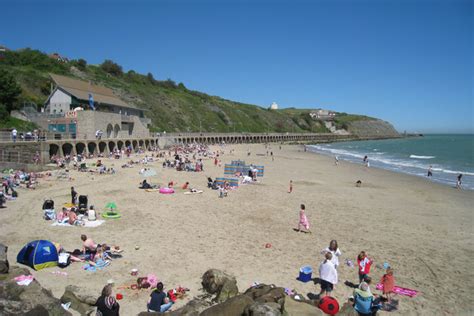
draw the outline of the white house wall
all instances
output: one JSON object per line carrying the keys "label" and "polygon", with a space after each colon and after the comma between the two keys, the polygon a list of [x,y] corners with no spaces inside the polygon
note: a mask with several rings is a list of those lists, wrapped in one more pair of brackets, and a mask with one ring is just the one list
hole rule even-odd
{"label": "white house wall", "polygon": [[58,89],[53,93],[53,94],[49,100],[49,103],[47,107],[47,111],[51,114],[65,113],[66,112],[70,111],[70,106],[72,102],[72,100],[71,96]]}

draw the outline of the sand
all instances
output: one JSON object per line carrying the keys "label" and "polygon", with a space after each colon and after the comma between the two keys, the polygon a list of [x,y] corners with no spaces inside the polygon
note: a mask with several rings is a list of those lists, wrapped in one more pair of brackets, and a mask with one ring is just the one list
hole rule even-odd
{"label": "sand", "polygon": [[[14,263],[18,252],[26,242],[37,239],[47,239],[59,242],[69,251],[81,247],[80,234],[86,234],[98,242],[116,243],[124,249],[123,258],[114,261],[103,271],[89,272],[82,270],[82,264],[75,263],[65,269],[67,276],[54,275],[55,267],[33,272],[40,283],[60,298],[67,284],[79,285],[98,295],[109,278],[115,280],[116,286],[132,284],[135,278],[129,275],[132,268],[138,268],[141,276],[154,272],[167,288],[180,285],[191,288],[187,299],[178,302],[177,308],[193,297],[200,294],[200,277],[208,268],[218,268],[236,276],[240,290],[245,290],[255,281],[293,288],[302,294],[319,293],[319,286],[312,283],[303,283],[296,280],[300,266],[311,265],[316,272],[322,259],[321,250],[328,246],[330,239],[336,239],[342,252],[339,281],[333,294],[342,303],[353,292],[343,281],[358,281],[357,269],[344,265],[345,258],[355,261],[358,253],[364,249],[375,262],[370,276],[378,282],[384,271],[374,266],[388,262],[394,268],[397,285],[419,290],[417,298],[399,297],[399,315],[469,315],[473,310],[474,277],[473,218],[474,192],[458,190],[415,177],[342,162],[336,167],[332,158],[302,151],[302,147],[272,145],[275,161],[269,157],[258,155],[267,152],[263,145],[226,146],[223,163],[240,158],[247,162],[265,165],[265,176],[259,184],[242,186],[221,200],[217,192],[206,188],[206,176],[223,176],[223,167],[215,167],[212,160],[205,160],[203,173],[179,172],[161,167],[161,162],[151,163],[159,173],[149,181],[164,184],[173,179],[181,184],[188,180],[191,185],[204,190],[204,194],[186,195],[179,191],[173,195],[163,195],[138,189],[140,167],[121,169],[122,161],[104,159],[107,166],[115,165],[118,174],[101,176],[70,171],[74,180],[43,181],[36,190],[19,189],[20,199],[6,203],[8,208],[0,210],[0,241],[8,245],[10,262]],[[81,194],[88,194],[90,203],[100,210],[110,201],[115,201],[124,216],[119,220],[109,220],[98,228],[54,227],[42,218],[41,206],[44,198],[53,198],[57,206],[69,201],[71,184]],[[122,315],[133,315],[145,310],[149,291],[114,290],[125,295],[120,303]],[[293,229],[297,224],[300,203],[305,203],[313,234],[297,233]],[[287,193],[290,178],[294,183],[293,193]],[[353,185],[358,178],[364,182],[360,189]],[[271,243],[272,248],[265,248],[265,243]],[[228,154],[231,148],[235,149],[234,155]],[[253,155],[246,157],[249,147]]]}

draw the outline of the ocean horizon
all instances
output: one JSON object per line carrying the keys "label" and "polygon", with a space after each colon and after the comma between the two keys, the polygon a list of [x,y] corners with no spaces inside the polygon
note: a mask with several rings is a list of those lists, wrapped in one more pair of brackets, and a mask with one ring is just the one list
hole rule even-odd
{"label": "ocean horizon", "polygon": [[[309,145],[308,149],[313,152],[331,156],[354,163],[363,163],[363,158],[367,156],[371,167],[383,169],[422,177],[428,180],[450,186],[455,187],[458,174],[462,174],[462,189],[474,190],[474,134],[425,134],[424,136],[395,139],[360,141],[338,142],[334,143]],[[431,165],[432,177],[426,176]]]}

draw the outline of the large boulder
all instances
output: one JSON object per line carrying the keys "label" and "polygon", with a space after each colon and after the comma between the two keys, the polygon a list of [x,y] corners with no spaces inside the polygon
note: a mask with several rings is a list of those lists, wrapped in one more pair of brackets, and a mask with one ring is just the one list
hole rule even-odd
{"label": "large boulder", "polygon": [[309,304],[305,302],[296,301],[290,297],[286,297],[284,301],[284,313],[289,316],[321,316],[325,315],[320,309],[313,305]]}
{"label": "large boulder", "polygon": [[282,314],[281,305],[277,303],[273,302],[261,303],[256,302],[252,304],[248,306],[247,305],[244,315],[247,316],[281,316]]}
{"label": "large boulder", "polygon": [[245,308],[249,305],[253,304],[254,302],[249,296],[245,295],[239,295],[231,298],[222,303],[213,306],[203,311],[199,316],[239,316],[243,315]]}
{"label": "large boulder", "polygon": [[285,289],[281,287],[277,287],[273,285],[261,284],[250,288],[246,290],[244,294],[250,297],[258,303],[278,303],[282,308],[284,301],[285,296],[286,298]]}
{"label": "large boulder", "polygon": [[3,244],[0,243],[0,274],[5,274],[9,272],[9,263],[7,257],[7,255],[8,247]]}
{"label": "large boulder", "polygon": [[60,299],[62,303],[71,303],[70,308],[77,311],[82,315],[87,315],[91,314],[94,310],[93,306],[98,298],[91,295],[84,289],[74,285],[68,285],[66,288],[64,293]]}
{"label": "large boulder", "polygon": [[210,302],[195,298],[190,301],[184,306],[180,308],[167,313],[167,315],[172,316],[199,316],[201,312],[202,312],[206,309],[211,305]]}
{"label": "large boulder", "polygon": [[210,294],[216,294],[215,300],[220,303],[225,301],[230,298],[238,295],[238,289],[235,277],[232,276],[220,270],[216,269],[211,269],[206,271],[202,277],[202,281],[201,283],[205,291]]}
{"label": "large boulder", "polygon": [[50,291],[43,288],[38,281],[35,280],[27,286],[23,286],[17,285],[14,279],[16,276],[23,275],[30,275],[29,269],[21,268],[17,266],[11,266],[8,274],[2,275],[0,277],[0,305],[0,315],[9,316],[16,315],[61,316],[68,316],[72,314],[62,308],[60,300],[54,297]]}

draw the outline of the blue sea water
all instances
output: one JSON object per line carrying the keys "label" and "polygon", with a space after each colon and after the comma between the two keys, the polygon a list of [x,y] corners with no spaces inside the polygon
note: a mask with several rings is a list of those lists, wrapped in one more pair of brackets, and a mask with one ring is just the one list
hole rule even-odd
{"label": "blue sea water", "polygon": [[[462,188],[474,190],[474,135],[457,135],[447,134],[445,135],[426,135],[422,137],[412,137],[399,139],[344,142],[325,144],[320,144],[308,146],[309,150],[328,155],[337,156],[339,160],[345,160],[357,163],[362,163],[363,157],[367,155],[371,166],[403,173],[424,177],[428,180],[445,184],[451,186],[455,186],[458,174],[463,174],[462,181]],[[433,177],[427,179],[427,170],[432,165]]]}

